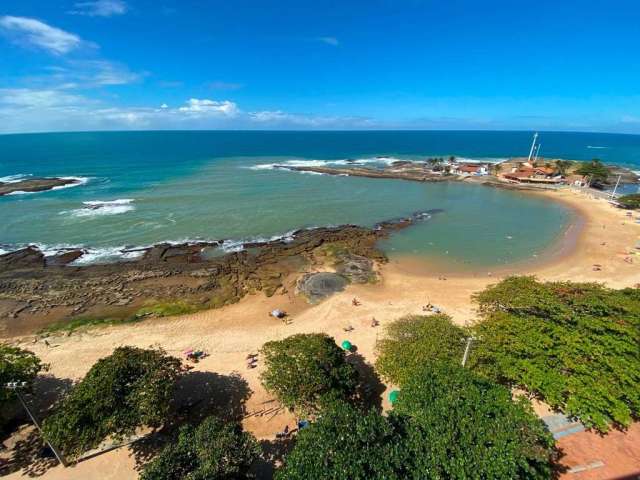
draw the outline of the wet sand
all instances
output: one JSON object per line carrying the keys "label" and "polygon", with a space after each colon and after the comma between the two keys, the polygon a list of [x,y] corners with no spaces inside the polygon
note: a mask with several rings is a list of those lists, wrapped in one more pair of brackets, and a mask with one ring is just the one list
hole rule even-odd
{"label": "wet sand", "polygon": [[[441,264],[431,273],[422,266],[417,271],[401,261],[394,261],[381,267],[382,280],[376,285],[354,285],[313,307],[291,293],[267,298],[262,295],[251,295],[234,305],[175,318],[151,319],[137,324],[102,328],[49,339],[50,347],[30,336],[22,339],[23,346],[32,350],[52,366],[50,373],[58,377],[76,380],[82,377],[93,363],[120,345],[159,346],[176,355],[188,348],[203,349],[211,355],[195,366],[195,370],[223,375],[240,374],[253,392],[245,406],[247,413],[262,411],[272,398],[260,387],[259,376],[262,366],[252,370],[247,369],[245,359],[246,353],[255,352],[267,341],[302,332],[324,332],[335,337],[338,342],[348,338],[367,362],[374,362],[374,346],[385,325],[404,315],[422,313],[422,306],[429,302],[438,306],[460,324],[472,323],[476,317],[471,295],[508,274],[532,274],[543,280],[595,281],[616,288],[629,287],[640,283],[640,255],[629,254],[640,237],[640,225],[603,200],[591,198],[583,193],[564,191],[538,193],[554,201],[561,201],[574,208],[581,218],[580,229],[569,230],[560,243],[561,251],[538,261],[510,267],[506,271],[464,273],[444,270]],[[85,461],[70,469],[51,468],[42,479],[137,479],[130,450],[122,448]],[[245,419],[245,427],[259,438],[273,440],[286,424],[293,425],[294,418],[284,411],[274,416],[250,416]],[[272,308],[281,308],[291,313],[291,324],[286,324],[267,315]],[[371,327],[373,317],[381,323],[379,327]],[[6,478],[20,478],[22,474],[17,471]],[[360,306],[352,306],[354,296],[361,302]],[[347,333],[342,329],[351,325],[354,330]],[[625,257],[633,257],[633,263],[626,263]],[[383,404],[387,407],[385,394]]]}

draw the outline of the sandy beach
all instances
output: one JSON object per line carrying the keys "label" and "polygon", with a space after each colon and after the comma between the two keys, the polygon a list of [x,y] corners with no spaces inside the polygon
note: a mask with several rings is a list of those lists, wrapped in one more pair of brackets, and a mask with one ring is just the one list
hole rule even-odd
{"label": "sandy beach", "polygon": [[[196,371],[215,372],[219,375],[239,374],[253,393],[246,403],[245,427],[260,439],[271,440],[287,424],[292,425],[295,419],[287,412],[265,415],[259,413],[269,409],[271,398],[259,384],[260,362],[257,369],[247,370],[245,358],[248,353],[257,351],[267,341],[302,332],[325,332],[340,341],[349,339],[368,363],[374,362],[374,345],[388,323],[404,315],[422,313],[422,306],[430,302],[449,314],[457,324],[468,324],[476,319],[472,294],[510,274],[532,274],[543,280],[565,280],[603,283],[614,288],[630,287],[640,283],[640,256],[632,253],[640,235],[640,226],[623,211],[581,192],[567,190],[538,193],[551,201],[561,201],[575,210],[581,220],[566,232],[549,256],[501,270],[474,273],[446,272],[441,264],[432,273],[423,265],[414,265],[409,259],[393,261],[381,267],[381,281],[374,285],[354,285],[313,307],[293,294],[293,288],[288,289],[289,293],[268,298],[261,294],[251,295],[234,305],[180,317],[148,320],[137,324],[102,328],[49,338],[50,347],[30,336],[17,340],[51,365],[50,374],[60,378],[79,380],[94,362],[120,345],[159,346],[176,355],[189,348],[206,350],[210,356],[194,366]],[[55,467],[47,471],[43,479],[119,479],[138,478],[129,449],[122,448],[82,462],[70,469]],[[290,313],[291,321],[287,324],[268,316],[268,311],[279,307]],[[23,473],[15,472],[6,478],[19,478]],[[380,322],[378,327],[371,327],[373,317]],[[354,297],[360,301],[359,307],[351,305]],[[352,331],[344,332],[351,325]]]}

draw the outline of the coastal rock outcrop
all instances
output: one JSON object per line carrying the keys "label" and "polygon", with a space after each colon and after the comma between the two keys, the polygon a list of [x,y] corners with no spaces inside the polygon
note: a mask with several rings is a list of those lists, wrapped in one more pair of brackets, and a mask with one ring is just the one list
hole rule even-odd
{"label": "coastal rock outcrop", "polygon": [[5,270],[11,270],[21,268],[40,268],[45,266],[45,256],[36,246],[29,246],[28,247],[12,252],[0,255],[0,271]]}
{"label": "coastal rock outcrop", "polygon": [[335,273],[327,272],[320,272],[318,273],[311,273],[303,275],[299,280],[297,284],[297,288],[299,292],[306,296],[311,303],[316,303],[334,294],[343,290],[347,286],[348,282],[346,278]]}
{"label": "coastal rock outcrop", "polygon": [[137,259],[102,265],[69,265],[85,253],[80,248],[47,257],[34,246],[0,256],[0,311],[12,311],[11,321],[0,317],[0,321],[9,326],[7,334],[20,334],[30,331],[30,323],[40,329],[44,323],[64,321],[78,316],[117,319],[137,318],[138,312],[152,301],[159,304],[178,301],[193,308],[215,308],[236,302],[249,293],[261,292],[268,296],[286,292],[291,278],[304,275],[311,265],[314,269],[335,268],[338,272],[305,279],[300,290],[315,301],[341,289],[348,283],[365,283],[375,279],[374,262],[386,262],[386,256],[377,247],[378,240],[397,230],[429,217],[429,213],[421,212],[408,217],[381,223],[372,229],[353,225],[300,230],[280,239],[264,242],[245,243],[243,251],[203,255],[203,251],[215,248],[224,242],[194,242],[181,245],[163,244],[146,248],[123,250],[124,254],[135,251],[145,252]]}
{"label": "coastal rock outcrop", "polygon": [[56,187],[60,187],[75,184],[81,184],[80,180],[72,178],[31,178],[12,182],[0,182],[0,196],[7,195],[16,192],[37,192],[50,190]]}

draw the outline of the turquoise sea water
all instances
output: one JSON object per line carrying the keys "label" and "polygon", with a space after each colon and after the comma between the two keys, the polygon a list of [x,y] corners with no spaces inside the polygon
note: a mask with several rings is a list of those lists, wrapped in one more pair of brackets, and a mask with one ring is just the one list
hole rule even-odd
{"label": "turquoise sea water", "polygon": [[[377,222],[431,209],[443,210],[427,221],[397,234],[382,245],[392,255],[443,256],[474,265],[495,265],[529,258],[553,244],[571,218],[572,213],[559,204],[520,193],[462,184],[424,184],[392,180],[381,180],[296,173],[272,168],[273,163],[341,165],[348,159],[364,164],[381,165],[396,158],[413,159],[434,155],[453,155],[469,158],[500,158],[527,154],[532,135],[521,132],[216,132],[119,132],[12,135],[0,136],[0,178],[20,175],[80,177],[86,182],[79,186],[47,192],[0,197],[0,248],[8,250],[33,242],[51,250],[63,246],[85,246],[92,250],[84,261],[113,259],[122,247],[191,239],[230,239],[225,248],[233,249],[236,241],[279,236],[298,228],[349,223],[371,226]],[[597,156],[609,162],[640,168],[640,136],[543,132],[541,138],[543,155],[586,160]]]}

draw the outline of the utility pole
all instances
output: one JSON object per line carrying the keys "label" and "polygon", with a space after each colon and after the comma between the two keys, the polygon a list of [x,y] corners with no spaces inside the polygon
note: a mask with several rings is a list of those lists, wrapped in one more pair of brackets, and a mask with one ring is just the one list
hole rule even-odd
{"label": "utility pole", "polygon": [[466,345],[463,357],[461,363],[462,367],[465,367],[469,355],[471,344],[473,340],[476,340],[476,337],[471,336],[469,337],[468,337],[466,341]]}
{"label": "utility pole", "polygon": [[528,163],[532,162],[531,161],[538,136],[538,135],[537,131],[534,135],[533,140],[529,154],[528,159]]}
{"label": "utility pole", "polygon": [[615,197],[616,191],[619,185],[621,179],[621,175],[619,175],[615,186],[613,191],[612,192],[610,196],[611,199],[614,199]]}
{"label": "utility pole", "polygon": [[4,387],[10,390],[13,390],[33,423],[40,433],[42,438],[52,451],[57,459],[63,467],[67,467],[67,463],[65,462],[64,458],[60,452],[46,439],[40,425],[31,411],[24,399],[19,389],[26,386],[26,382],[9,382],[4,385]]}

